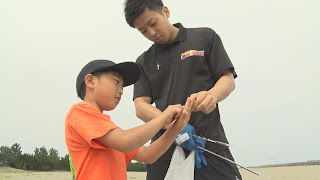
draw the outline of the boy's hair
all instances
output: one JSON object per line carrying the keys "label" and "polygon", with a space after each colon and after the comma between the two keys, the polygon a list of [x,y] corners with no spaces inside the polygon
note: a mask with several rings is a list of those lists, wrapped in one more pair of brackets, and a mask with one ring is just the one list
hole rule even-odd
{"label": "boy's hair", "polygon": [[[120,77],[121,77],[121,75],[119,71],[113,70],[101,70],[103,71],[98,71],[91,74],[99,79],[101,76],[102,75],[109,72],[113,73]],[[81,85],[80,90],[78,95],[81,100],[85,100],[84,99],[86,95],[86,86],[85,82]]]}
{"label": "boy's hair", "polygon": [[133,23],[134,20],[143,13],[146,8],[156,11],[160,13],[162,12],[163,5],[162,0],[126,0],[124,4],[125,6],[124,10],[125,16],[127,22],[131,27],[135,28],[134,24]]}

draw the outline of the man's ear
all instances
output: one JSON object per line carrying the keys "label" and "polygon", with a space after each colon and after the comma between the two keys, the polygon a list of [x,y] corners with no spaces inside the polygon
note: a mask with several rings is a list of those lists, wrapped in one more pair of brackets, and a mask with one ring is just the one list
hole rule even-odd
{"label": "man's ear", "polygon": [[170,16],[170,12],[167,6],[163,6],[162,10],[164,17],[165,15],[168,19]]}
{"label": "man's ear", "polygon": [[91,74],[87,74],[84,79],[84,81],[87,87],[91,89],[93,89],[95,84],[96,84],[96,80],[95,76],[94,76]]}

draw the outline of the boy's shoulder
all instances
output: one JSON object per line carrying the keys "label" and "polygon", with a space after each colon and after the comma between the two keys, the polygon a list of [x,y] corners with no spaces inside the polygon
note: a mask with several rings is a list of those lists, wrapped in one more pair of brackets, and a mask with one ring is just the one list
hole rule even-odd
{"label": "boy's shoulder", "polygon": [[80,102],[73,104],[68,113],[67,118],[71,115],[79,114],[80,113],[84,113],[89,115],[92,114],[102,114],[98,109],[91,104],[87,102]]}

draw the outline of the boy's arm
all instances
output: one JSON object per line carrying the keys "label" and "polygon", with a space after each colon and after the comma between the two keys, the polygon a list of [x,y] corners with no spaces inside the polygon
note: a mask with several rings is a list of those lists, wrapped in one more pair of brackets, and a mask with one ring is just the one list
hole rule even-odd
{"label": "boy's arm", "polygon": [[159,116],[148,122],[140,126],[127,130],[123,130],[119,128],[111,130],[108,133],[101,137],[93,139],[99,143],[122,152],[130,152],[137,148],[142,146],[152,138],[165,124],[172,122],[180,116],[182,111],[182,105],[171,105]]}
{"label": "boy's arm", "polygon": [[[134,99],[136,114],[137,117],[145,122],[147,122],[153,119],[162,114],[162,112],[158,109],[155,107],[151,105],[151,97],[138,97]],[[164,129],[168,129],[173,124],[166,124],[161,128]]]}
{"label": "boy's arm", "polygon": [[154,163],[159,157],[167,151],[174,141],[176,137],[185,127],[188,123],[192,109],[193,104],[194,102],[189,98],[188,98],[184,107],[181,115],[165,133],[158,139],[149,145],[148,147],[144,146],[140,148],[133,158],[133,159],[138,161],[143,162],[150,164]]}
{"label": "boy's arm", "polygon": [[216,107],[216,105],[227,97],[228,97],[231,92],[235,89],[235,84],[234,77],[232,73],[229,69],[226,69],[223,74],[223,75],[215,84],[210,90],[206,91],[202,91],[191,95],[191,99],[195,100],[195,102],[193,107],[195,110],[193,111],[201,111],[207,114],[211,113]]}

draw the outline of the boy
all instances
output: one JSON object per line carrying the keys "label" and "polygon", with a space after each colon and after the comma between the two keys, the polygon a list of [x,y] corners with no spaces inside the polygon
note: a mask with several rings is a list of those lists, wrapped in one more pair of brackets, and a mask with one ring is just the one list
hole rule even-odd
{"label": "boy", "polygon": [[[141,76],[134,86],[134,100],[136,108],[136,113],[139,118],[146,122],[162,114],[166,107],[171,104],[182,103],[189,96],[196,100],[193,106],[196,112],[192,113],[189,125],[183,130],[191,134],[194,129],[196,135],[227,143],[227,139],[220,121],[220,116],[218,108],[218,103],[225,99],[235,88],[234,78],[237,76],[233,66],[222,44],[220,37],[211,28],[184,28],[180,23],[172,25],[169,21],[170,13],[168,7],[164,6],[161,0],[126,0],[124,11],[127,23],[132,27],[138,29],[142,35],[154,43],[148,50],[138,57],[137,62],[141,70]],[[226,180],[233,180],[242,179],[236,166],[230,163],[200,150],[194,146],[193,138],[190,138],[184,148],[189,150],[196,149],[196,157],[195,180],[207,180],[211,179]],[[166,153],[162,156],[154,163],[148,166],[147,180],[163,180],[169,165],[170,161],[175,145],[173,144]],[[206,149],[217,153],[232,160],[234,160],[228,148],[215,143],[205,143]],[[152,142],[159,138],[172,124],[166,124],[152,140]],[[201,162],[205,165],[201,167]],[[152,106],[154,102],[156,107]]]}
{"label": "boy", "polygon": [[[111,111],[117,106],[121,99],[123,92],[123,87],[130,85],[136,82],[140,75],[139,67],[134,62],[128,62],[117,64],[108,60],[95,60],[88,63],[81,71],[78,76],[76,86],[78,96],[84,101],[73,105],[66,117],[65,124],[65,136],[66,144],[72,159],[70,164],[73,163],[75,171],[75,179],[81,180],[127,180],[126,166],[130,163],[131,159],[147,163],[152,163],[164,153],[170,146],[179,132],[181,132],[189,121],[193,103],[190,99],[187,100],[185,106],[177,105],[170,106],[158,117],[141,126],[127,130],[123,130],[113,123],[108,115],[103,114],[103,111]],[[155,135],[164,125],[169,123],[173,123],[170,129],[154,143],[147,147],[142,146]]]}

